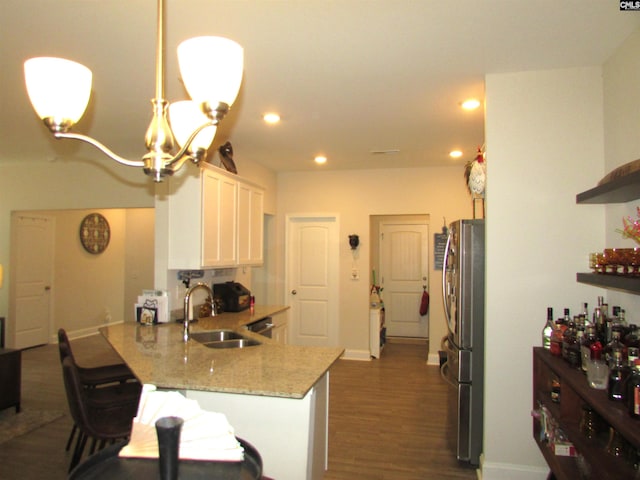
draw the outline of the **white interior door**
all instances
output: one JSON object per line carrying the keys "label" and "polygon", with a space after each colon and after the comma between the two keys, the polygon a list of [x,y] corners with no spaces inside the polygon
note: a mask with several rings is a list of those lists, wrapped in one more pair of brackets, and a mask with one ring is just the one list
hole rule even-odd
{"label": "white interior door", "polygon": [[291,316],[291,343],[295,345],[316,346],[336,346],[338,342],[338,229],[336,217],[289,217],[287,221],[287,231],[286,252],[287,266],[286,293]]}
{"label": "white interior door", "polygon": [[51,290],[53,262],[54,225],[51,217],[35,215],[15,214],[12,219],[10,308],[11,312],[10,319],[14,319],[14,348],[25,348],[48,343],[50,337],[51,297]]}
{"label": "white interior door", "polygon": [[386,224],[382,223],[380,231],[380,281],[383,288],[383,298],[385,309],[385,320],[388,336],[394,336],[428,338],[429,332],[428,314],[422,317],[419,312],[424,286],[428,286],[428,224]]}

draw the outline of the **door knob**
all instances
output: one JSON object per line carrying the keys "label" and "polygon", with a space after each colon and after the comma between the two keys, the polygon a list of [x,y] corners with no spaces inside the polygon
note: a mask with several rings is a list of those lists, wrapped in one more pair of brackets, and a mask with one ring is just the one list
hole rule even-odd
{"label": "door knob", "polygon": [[297,293],[297,292],[295,289],[291,291],[292,296],[293,295],[296,295]]}
{"label": "door knob", "polygon": [[44,289],[46,291],[50,291],[51,289],[51,287],[49,286],[45,286]]}

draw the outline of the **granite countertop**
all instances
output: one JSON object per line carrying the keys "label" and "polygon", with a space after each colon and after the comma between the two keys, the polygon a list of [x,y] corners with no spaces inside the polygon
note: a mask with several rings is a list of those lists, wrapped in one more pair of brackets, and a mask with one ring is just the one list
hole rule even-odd
{"label": "granite countertop", "polygon": [[285,311],[287,306],[256,306],[254,312],[225,313],[212,317],[201,319],[191,324],[191,333],[223,328],[241,331],[245,335],[259,340],[262,345],[233,349],[219,349],[209,348],[192,339],[185,343],[182,339],[182,323],[173,323],[145,326],[133,322],[100,328],[100,332],[132,370],[141,382],[153,384],[160,388],[194,390],[292,398],[303,398],[313,386],[342,354],[344,349],[336,347],[310,347],[283,345],[269,338],[247,331],[243,326],[268,316]]}

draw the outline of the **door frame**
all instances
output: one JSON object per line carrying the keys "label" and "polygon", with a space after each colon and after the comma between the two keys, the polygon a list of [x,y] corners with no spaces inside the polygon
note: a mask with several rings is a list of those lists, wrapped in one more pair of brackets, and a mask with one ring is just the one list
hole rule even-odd
{"label": "door frame", "polygon": [[[284,260],[284,281],[283,304],[291,307],[290,293],[293,287],[291,284],[290,266],[290,251],[289,246],[293,223],[304,220],[317,221],[332,221],[335,225],[335,229],[332,236],[331,241],[335,246],[338,252],[332,260],[334,269],[338,274],[338,280],[340,275],[340,259],[339,250],[340,246],[339,239],[340,221],[339,214],[331,213],[320,213],[316,214],[285,214],[285,237]],[[329,326],[329,342],[331,346],[339,344],[339,327],[340,323],[339,318],[340,305],[339,296],[339,280],[335,285],[331,286],[331,290],[329,297],[335,299],[332,306],[330,304],[330,313],[331,323]],[[293,323],[295,320],[293,314],[289,318],[291,323],[288,333],[290,344],[294,333]]]}
{"label": "door frame", "polygon": [[9,292],[8,319],[5,325],[6,330],[5,335],[5,340],[9,347],[15,347],[16,343],[17,320],[16,315],[16,293],[17,283],[16,279],[17,265],[17,251],[16,247],[17,241],[17,230],[16,228],[19,217],[28,217],[32,218],[45,219],[51,223],[51,235],[50,239],[51,245],[50,267],[49,271],[50,277],[48,281],[50,288],[48,310],[48,332],[47,336],[49,344],[53,338],[52,333],[54,329],[54,305],[53,296],[50,292],[55,291],[53,283],[55,277],[54,273],[55,261],[55,248],[56,220],[55,216],[37,213],[32,213],[25,211],[11,212],[10,225],[10,259]]}

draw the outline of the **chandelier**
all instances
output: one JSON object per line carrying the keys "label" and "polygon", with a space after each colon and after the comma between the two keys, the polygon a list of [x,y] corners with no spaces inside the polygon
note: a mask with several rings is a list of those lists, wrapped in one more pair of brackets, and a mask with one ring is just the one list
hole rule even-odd
{"label": "chandelier", "polygon": [[141,160],[129,160],[116,154],[100,142],[86,135],[71,133],[71,129],[83,115],[90,97],[92,74],[88,68],[78,63],[61,58],[39,57],[29,59],[24,63],[25,83],[31,103],[36,112],[55,137],[78,140],[91,144],[113,160],[127,166],[140,167],[157,182],[161,182],[164,177],[173,175],[189,159],[196,165],[205,158],[207,150],[212,143],[218,123],[225,117],[238,94],[243,75],[243,48],[234,41],[220,37],[205,36],[192,38],[184,41],[178,46],[178,63],[183,84],[192,100],[175,102],[170,105],[164,98],[163,11],[163,0],[158,0],[155,91],[155,98],[151,100],[153,115],[145,136],[146,153]]}

